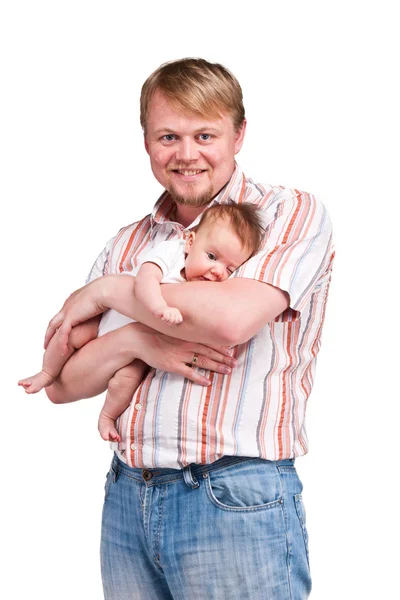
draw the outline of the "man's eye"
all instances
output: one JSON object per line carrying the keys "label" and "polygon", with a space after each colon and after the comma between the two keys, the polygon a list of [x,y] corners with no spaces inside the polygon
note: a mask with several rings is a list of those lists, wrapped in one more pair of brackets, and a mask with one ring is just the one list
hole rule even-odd
{"label": "man's eye", "polygon": [[173,134],[167,134],[163,136],[162,135],[162,139],[169,142],[169,141],[173,141],[175,139],[175,135]]}
{"label": "man's eye", "polygon": [[203,133],[199,135],[200,140],[203,141],[209,141],[207,140],[211,139],[211,135],[206,133]]}
{"label": "man's eye", "polygon": [[215,261],[216,259],[215,253],[214,255],[212,252],[208,252],[207,255],[209,259]]}

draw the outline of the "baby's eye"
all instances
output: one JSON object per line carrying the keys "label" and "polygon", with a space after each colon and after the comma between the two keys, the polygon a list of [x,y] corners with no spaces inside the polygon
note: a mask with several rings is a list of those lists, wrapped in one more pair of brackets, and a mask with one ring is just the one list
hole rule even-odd
{"label": "baby's eye", "polygon": [[216,259],[216,257],[214,253],[210,252],[208,252],[207,255],[209,259],[215,261]]}

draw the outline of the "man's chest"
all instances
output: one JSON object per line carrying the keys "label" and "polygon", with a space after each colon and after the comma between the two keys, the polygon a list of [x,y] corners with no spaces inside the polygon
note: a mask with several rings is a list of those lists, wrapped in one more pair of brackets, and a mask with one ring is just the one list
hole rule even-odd
{"label": "man's chest", "polygon": [[177,224],[170,223],[154,227],[149,224],[140,228],[134,227],[125,231],[115,239],[112,249],[108,258],[109,264],[108,272],[111,274],[134,270],[147,260],[147,259],[162,242],[185,240],[189,233],[182,227]]}

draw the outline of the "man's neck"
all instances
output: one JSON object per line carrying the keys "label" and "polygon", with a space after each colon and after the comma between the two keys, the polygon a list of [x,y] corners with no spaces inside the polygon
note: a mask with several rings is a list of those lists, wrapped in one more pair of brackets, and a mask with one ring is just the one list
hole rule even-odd
{"label": "man's neck", "polygon": [[177,205],[175,211],[174,216],[174,220],[182,225],[186,228],[205,210],[206,206],[198,208],[189,207],[187,206]]}

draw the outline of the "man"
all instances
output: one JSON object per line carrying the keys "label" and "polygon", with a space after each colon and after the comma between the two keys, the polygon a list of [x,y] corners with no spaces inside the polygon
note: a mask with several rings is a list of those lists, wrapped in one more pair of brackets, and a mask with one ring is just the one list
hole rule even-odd
{"label": "man", "polygon": [[[111,307],[138,321],[93,341],[102,360],[88,360],[83,346],[66,364],[59,379],[46,391],[53,402],[69,402],[101,392],[116,370],[136,359],[143,361],[144,378],[130,406],[120,419],[119,429],[122,439],[107,477],[102,532],[102,573],[106,599],[207,598],[300,600],[308,597],[311,585],[301,484],[294,466],[294,458],[308,452],[304,422],[306,402],[311,391],[329,287],[333,255],[330,220],[322,204],[308,193],[252,183],[234,162],[243,142],[246,126],[241,89],[236,79],[222,66],[198,59],[185,59],[160,66],[142,86],[141,121],[153,173],[166,190],[156,204],[152,214],[122,230],[107,245],[92,269],[89,285],[74,293],[49,325],[45,343],[59,327],[64,346],[72,326]],[[167,303],[180,309],[184,322],[172,329],[134,302],[134,278],[117,275],[143,259],[148,250],[165,239],[186,238],[196,226],[204,209],[214,203],[253,202],[264,212],[265,236],[262,249],[225,282],[193,282],[182,285],[163,285],[162,293]],[[109,352],[109,336],[122,336],[118,354]],[[234,346],[233,358],[226,346]]]}

